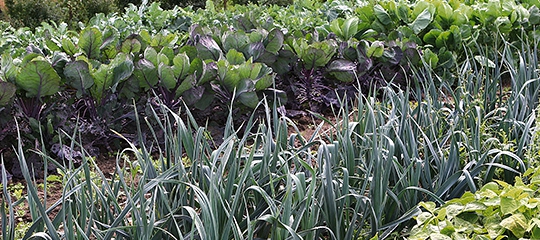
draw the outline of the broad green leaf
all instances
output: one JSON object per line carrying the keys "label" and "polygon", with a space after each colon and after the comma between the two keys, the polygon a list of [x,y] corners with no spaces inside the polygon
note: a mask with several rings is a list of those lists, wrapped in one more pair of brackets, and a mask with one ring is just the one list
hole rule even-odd
{"label": "broad green leaf", "polygon": [[446,206],[447,215],[449,220],[451,220],[462,212],[464,208],[465,207],[459,204],[450,204]]}
{"label": "broad green leaf", "polygon": [[429,212],[433,214],[435,212],[436,204],[433,202],[420,202],[418,205],[422,207]]}
{"label": "broad green leaf", "polygon": [[245,91],[247,92],[243,92],[238,96],[238,100],[243,104],[251,108],[253,108],[257,107],[259,100],[258,96],[257,95],[254,91]]}
{"label": "broad green leaf", "polygon": [[454,12],[453,8],[446,2],[442,1],[437,7],[437,17],[441,18],[441,20],[451,24],[453,22]]}
{"label": "broad green leaf", "polygon": [[118,30],[115,28],[111,26],[107,26],[104,31],[102,36],[103,40],[102,45],[101,43],[100,50],[108,49],[106,48],[110,47],[116,47],[117,41],[118,43],[119,34]]}
{"label": "broad green leaf", "polygon": [[275,77],[275,75],[271,74],[273,75],[266,75],[258,79],[255,84],[255,89],[258,91],[264,90],[273,85]]}
{"label": "broad green leaf", "polygon": [[178,96],[182,95],[188,90],[196,86],[196,80],[195,75],[189,75],[182,81],[176,92],[176,96]]}
{"label": "broad green leaf", "polygon": [[348,40],[358,33],[358,29],[359,19],[356,17],[352,17],[345,20],[342,26],[342,29],[344,40]]}
{"label": "broad green leaf", "polygon": [[197,83],[198,85],[202,85],[206,83],[216,79],[218,73],[217,72],[217,63],[211,60],[206,60],[208,61],[202,62],[203,63],[202,68],[203,66],[203,71]]}
{"label": "broad green leaf", "polygon": [[13,84],[8,82],[4,82],[0,81],[0,106],[6,106],[11,100],[12,99],[16,92],[16,86]]}
{"label": "broad green leaf", "polygon": [[502,220],[500,224],[503,227],[511,231],[517,238],[521,238],[523,237],[528,226],[528,222],[526,218],[523,214],[519,213],[518,214],[514,214]]}
{"label": "broad green leaf", "polygon": [[124,84],[120,91],[120,95],[125,98],[129,99],[133,98],[136,99],[141,95],[135,94],[140,91],[140,88],[138,80],[135,75],[132,74],[128,79],[124,81]]}
{"label": "broad green leaf", "polygon": [[284,40],[284,35],[282,31],[276,28],[271,31],[268,34],[267,38],[263,41],[266,51],[267,51],[271,53],[277,54],[279,50],[281,50]]}
{"label": "broad green leaf", "polygon": [[262,42],[265,36],[266,35],[262,33],[260,29],[256,29],[248,34],[250,43]]}
{"label": "broad green leaf", "polygon": [[108,46],[107,48],[102,50],[102,52],[103,56],[107,59],[113,59],[118,53],[117,48],[113,46]]}
{"label": "broad green leaf", "polygon": [[347,41],[352,38],[352,37],[358,33],[359,19],[358,17],[351,17],[345,20],[341,19],[335,19],[335,20],[331,22],[330,28],[332,31],[334,33],[343,40]]}
{"label": "broad green leaf", "polygon": [[244,32],[240,30],[238,30],[234,32],[226,31],[222,38],[223,46],[223,50],[227,52],[231,49],[235,49],[238,51],[243,51],[245,47],[249,44],[249,39],[248,35]]}
{"label": "broad green leaf", "polygon": [[100,55],[100,48],[103,42],[102,41],[102,34],[100,30],[95,27],[88,27],[81,32],[79,39],[78,44],[80,48],[87,57],[91,59],[97,59]]}
{"label": "broad green leaf", "polygon": [[226,55],[226,58],[229,63],[235,65],[239,65],[244,63],[245,61],[244,55],[240,52],[239,52],[235,49],[230,49]]}
{"label": "broad green leaf", "polygon": [[332,21],[329,26],[330,30],[335,34],[340,37],[343,37],[343,33],[341,27],[341,26],[343,23],[344,19],[340,18],[337,18]]}
{"label": "broad green leaf", "polygon": [[502,214],[505,215],[514,213],[520,206],[520,205],[518,201],[511,197],[501,197],[500,201],[501,211]]}
{"label": "broad green leaf", "polygon": [[497,17],[495,20],[495,26],[497,26],[499,31],[500,31],[503,33],[509,33],[512,31],[513,27],[513,26],[509,19],[505,16],[506,17]]}
{"label": "broad green leaf", "polygon": [[144,58],[151,62],[154,66],[158,66],[159,65],[158,58],[158,54],[156,50],[153,47],[149,46],[145,49],[144,54]]}
{"label": "broad green leaf", "polygon": [[168,65],[174,64],[172,63],[174,62],[169,62],[174,59],[175,55],[176,55],[173,49],[169,47],[164,47],[160,50],[159,54],[162,54],[166,56],[169,61],[167,64]]}
{"label": "broad green leaf", "polygon": [[16,82],[20,87],[26,91],[26,97],[35,97],[39,98],[56,94],[59,91],[60,87],[61,78],[54,69],[49,62],[42,58],[35,58],[22,67],[20,73],[17,75]]}
{"label": "broad green leaf", "polygon": [[202,60],[208,59],[219,60],[219,59],[222,54],[222,52],[219,46],[212,37],[208,36],[201,36],[196,46],[200,58],[204,59]]}
{"label": "broad green leaf", "polygon": [[456,60],[454,56],[451,51],[447,51],[443,49],[445,48],[441,48],[440,52],[443,52],[438,55],[439,60],[438,63],[438,67],[449,69],[455,66],[456,62]]}
{"label": "broad green leaf", "polygon": [[439,60],[438,56],[429,49],[425,49],[423,52],[422,58],[426,64],[427,63],[431,68],[436,68]]}
{"label": "broad green leaf", "polygon": [[144,42],[149,45],[152,41],[152,36],[151,36],[149,31],[145,29],[143,29],[139,34],[141,38],[143,41]]}
{"label": "broad green leaf", "polygon": [[189,58],[190,59],[194,59],[199,58],[197,48],[194,46],[188,45],[184,45],[186,46],[181,47],[179,51],[179,53],[185,53]]}
{"label": "broad green leaf", "polygon": [[434,46],[436,45],[436,41],[438,37],[442,32],[441,30],[437,29],[431,29],[429,32],[424,35],[423,40],[425,43],[430,44]]}
{"label": "broad green leaf", "polygon": [[91,72],[92,76],[94,80],[94,85],[90,89],[92,95],[98,104],[101,104],[103,98],[111,88],[113,84],[113,77],[112,70],[109,65],[103,64],[96,70]]}
{"label": "broad green leaf", "polygon": [[137,38],[130,38],[132,39],[127,39],[123,42],[121,47],[121,51],[125,53],[139,53],[141,49],[141,44]]}
{"label": "broad green leaf", "polygon": [[367,50],[367,56],[369,57],[378,58],[382,57],[382,56],[384,52],[384,43],[380,41],[376,41],[371,44],[371,45]]}
{"label": "broad green leaf", "polygon": [[148,60],[146,59],[141,59],[136,63],[135,67],[134,74],[137,78],[139,82],[140,87],[147,90],[152,88],[157,84],[159,79],[157,70],[154,64]]}
{"label": "broad green leaf", "polygon": [[175,43],[177,39],[177,37],[175,34],[171,33],[165,35],[162,33],[157,33],[152,39],[150,43],[151,46],[156,47],[160,47],[169,46]]}
{"label": "broad green leaf", "polygon": [[190,61],[186,53],[180,53],[175,56],[173,60],[173,70],[176,78],[183,79],[188,75],[190,67]]}
{"label": "broad green leaf", "polygon": [[420,13],[410,26],[412,30],[413,30],[415,34],[419,34],[422,31],[431,23],[432,19],[432,14],[428,8],[425,9],[425,10]]}
{"label": "broad green leaf", "polygon": [[502,219],[501,218],[498,214],[494,214],[492,215],[486,216],[484,220],[484,225],[487,230],[489,235],[491,239],[495,239],[496,237],[500,236],[504,233],[504,229],[500,224]]}
{"label": "broad green leaf", "polygon": [[133,73],[134,69],[134,65],[133,62],[129,56],[130,55],[120,54],[111,62],[111,66],[113,71],[113,91],[115,91],[115,88],[118,83],[124,81],[130,77]]}
{"label": "broad green leaf", "polygon": [[239,75],[238,71],[228,71],[223,79],[223,84],[228,90],[232,92],[237,86],[238,84],[242,79]]}
{"label": "broad green leaf", "polygon": [[536,25],[540,24],[540,8],[539,10],[538,6],[534,5],[535,6],[530,7],[528,11],[529,11],[530,17],[529,15],[529,20],[530,24],[535,25]]}
{"label": "broad green leaf", "polygon": [[380,22],[381,23],[384,25],[388,25],[393,21],[388,13],[381,5],[377,4],[378,5],[375,5],[373,9],[375,14],[375,15]]}
{"label": "broad green leaf", "polygon": [[157,58],[157,62],[158,62],[157,66],[159,66],[161,64],[170,65],[170,61],[168,57],[166,57],[168,56],[162,53],[158,53]]}
{"label": "broad green leaf", "polygon": [[242,79],[251,79],[253,80],[257,78],[262,68],[262,64],[260,63],[253,63],[249,61],[245,63],[239,66],[238,65],[237,71],[238,69],[239,77]]}
{"label": "broad green leaf", "polygon": [[45,60],[45,59],[42,54],[38,54],[33,52],[26,54],[22,60],[21,63],[22,67],[23,66],[29,63],[35,59],[38,59]]}
{"label": "broad green leaf", "polygon": [[204,62],[199,58],[194,58],[190,64],[189,74],[195,74],[196,78],[198,79],[203,75],[204,67]]}
{"label": "broad green leaf", "polygon": [[302,52],[301,59],[303,60],[306,69],[312,69],[317,67],[321,67],[326,65],[334,55],[337,49],[337,47],[334,41],[325,41],[323,42],[316,42],[310,45],[302,46],[299,47],[304,48],[300,51]]}
{"label": "broad green leaf", "polygon": [[[20,69],[16,64],[15,66],[13,59],[11,55],[7,53],[4,53],[0,58],[0,73],[3,74],[3,80],[6,80],[10,82],[15,82],[17,76]],[[1,76],[0,79],[2,79]]]}
{"label": "broad green leaf", "polygon": [[63,38],[62,41],[62,47],[67,54],[71,56],[72,56],[78,52],[78,50],[77,48],[71,39],[67,38]]}
{"label": "broad green leaf", "polygon": [[351,82],[355,80],[355,76],[354,72],[356,71],[356,64],[353,62],[348,60],[342,59],[336,59],[329,64],[327,70],[331,75],[335,77],[339,80],[343,82]]}
{"label": "broad green leaf", "polygon": [[248,59],[249,58],[253,58],[253,61],[255,61],[265,52],[265,48],[263,44],[260,42],[256,42],[248,45],[246,53]]}
{"label": "broad green leaf", "polygon": [[159,77],[160,79],[160,83],[168,89],[170,90],[174,88],[175,87],[177,82],[175,77],[175,73],[174,72],[173,67],[165,65],[166,64],[160,64],[158,68]]}
{"label": "broad green leaf", "polygon": [[438,233],[432,233],[434,234],[430,234],[430,239],[433,240],[452,240],[452,238],[446,235]]}
{"label": "broad green leaf", "polygon": [[66,78],[66,83],[73,87],[77,89],[77,96],[80,97],[85,93],[87,89],[91,88],[94,84],[94,79],[90,73],[89,66],[87,62],[80,60],[76,60],[78,61],[71,62],[67,64],[64,70],[64,74]]}
{"label": "broad green leaf", "polygon": [[405,2],[401,1],[398,2],[397,10],[396,14],[400,20],[406,23],[410,23],[409,22],[410,9]]}

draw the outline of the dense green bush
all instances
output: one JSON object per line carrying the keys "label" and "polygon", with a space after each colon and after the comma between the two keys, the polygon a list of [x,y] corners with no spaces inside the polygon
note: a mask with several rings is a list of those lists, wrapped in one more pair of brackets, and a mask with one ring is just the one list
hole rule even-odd
{"label": "dense green bush", "polygon": [[7,18],[15,28],[24,27],[34,28],[41,25],[42,22],[65,22],[69,23],[86,22],[97,13],[109,13],[117,11],[115,0],[92,0],[88,1],[76,0],[49,1],[33,0],[6,0],[7,14]]}
{"label": "dense green bush", "polygon": [[44,21],[57,21],[61,19],[58,12],[53,11],[58,8],[55,3],[47,1],[35,0],[6,0],[5,3],[8,10],[7,12],[8,18],[12,25],[16,28],[26,26],[33,28],[40,25]]}

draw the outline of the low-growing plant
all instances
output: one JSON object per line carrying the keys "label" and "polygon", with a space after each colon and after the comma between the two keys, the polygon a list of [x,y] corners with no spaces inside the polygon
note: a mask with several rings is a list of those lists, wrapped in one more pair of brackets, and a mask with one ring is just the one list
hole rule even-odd
{"label": "low-growing plant", "polygon": [[479,190],[474,193],[468,192],[459,198],[454,199],[437,208],[434,202],[423,202],[419,204],[425,210],[416,217],[417,224],[412,229],[407,239],[491,239],[520,239],[524,238],[535,239],[540,237],[540,229],[538,215],[540,210],[537,205],[539,181],[538,168],[531,168],[521,177],[516,177],[515,184],[511,185],[502,181],[491,182],[486,184]]}

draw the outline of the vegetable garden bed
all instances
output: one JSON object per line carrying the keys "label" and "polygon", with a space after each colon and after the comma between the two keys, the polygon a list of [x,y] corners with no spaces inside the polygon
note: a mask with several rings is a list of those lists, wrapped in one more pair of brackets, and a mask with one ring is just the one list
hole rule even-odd
{"label": "vegetable garden bed", "polygon": [[[28,183],[26,200],[32,221],[24,235],[57,239],[72,239],[87,236],[98,239],[344,239],[393,238],[407,237],[416,216],[428,217],[420,209],[439,214],[427,200],[442,205],[498,180],[511,184],[528,169],[537,166],[539,142],[537,125],[539,82],[538,46],[539,4],[533,1],[384,1],[374,2],[330,1],[323,3],[304,0],[287,7],[267,6],[233,6],[222,12],[210,3],[205,10],[180,9],[163,10],[156,4],[128,7],[123,14],[98,15],[77,27],[47,22],[34,30],[14,29],[4,22],[0,45],[0,147],[3,170],[2,236],[6,239],[17,238],[14,209],[23,202],[10,199],[6,166],[20,166],[20,176]],[[33,183],[35,172],[46,172],[52,166],[61,174],[62,197],[54,203],[62,210],[52,216]],[[306,134],[294,115],[319,117],[312,134]],[[105,175],[92,158],[101,152],[115,156]],[[530,233],[502,226],[497,234],[523,237]],[[459,230],[438,232],[452,238]],[[534,237],[539,226],[530,225]],[[417,222],[431,228],[430,221]]]}

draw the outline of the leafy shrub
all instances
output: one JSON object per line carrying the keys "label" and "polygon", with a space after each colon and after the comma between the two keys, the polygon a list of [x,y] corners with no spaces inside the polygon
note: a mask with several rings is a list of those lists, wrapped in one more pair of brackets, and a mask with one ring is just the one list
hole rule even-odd
{"label": "leafy shrub", "polygon": [[64,16],[62,21],[72,23],[80,21],[82,22],[86,22],[96,14],[99,13],[106,13],[104,14],[115,12],[117,11],[115,0],[93,0],[89,1],[81,0],[63,0],[61,3],[61,7],[63,11]]}
{"label": "leafy shrub", "polygon": [[6,0],[6,3],[8,18],[12,25],[17,28],[22,27],[28,27],[32,29],[41,25],[42,22],[68,22],[66,23],[86,22],[97,13],[109,13],[117,11],[117,8],[114,0],[93,0],[89,1],[75,0],[51,1],[30,0]]}
{"label": "leafy shrub", "polygon": [[59,13],[54,11],[55,8],[57,8],[56,3],[52,1],[30,0],[6,0],[5,2],[8,10],[7,12],[11,23],[15,28],[26,26],[32,28],[39,26],[43,21],[56,21],[60,20]]}
{"label": "leafy shrub", "polygon": [[540,239],[540,205],[538,200],[540,196],[540,174],[537,168],[530,168],[522,178],[517,177],[514,186],[501,181],[489,183],[475,193],[467,192],[460,198],[449,201],[437,209],[434,202],[423,202],[419,205],[426,210],[416,217],[417,225],[412,229],[410,239],[519,239]]}

